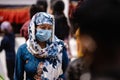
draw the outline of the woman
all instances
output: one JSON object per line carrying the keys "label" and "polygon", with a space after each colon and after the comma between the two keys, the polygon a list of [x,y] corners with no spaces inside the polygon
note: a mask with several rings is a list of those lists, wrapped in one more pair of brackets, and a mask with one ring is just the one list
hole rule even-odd
{"label": "woman", "polygon": [[64,80],[64,73],[68,64],[68,59],[65,46],[64,45],[63,41],[58,39],[58,38],[54,36],[54,19],[52,15],[42,12],[38,12],[40,13],[35,14],[32,19],[29,26],[29,38],[26,43],[20,46],[17,52],[16,63],[15,71],[15,75],[14,79],[17,80],[23,80],[23,76],[24,70],[26,73],[26,80],[57,80],[62,79]]}

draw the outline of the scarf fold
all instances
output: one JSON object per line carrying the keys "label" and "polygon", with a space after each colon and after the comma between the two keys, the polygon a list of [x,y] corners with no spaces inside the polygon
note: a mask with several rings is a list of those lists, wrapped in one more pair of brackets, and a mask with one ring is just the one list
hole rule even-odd
{"label": "scarf fold", "polygon": [[39,58],[53,57],[57,55],[59,53],[60,53],[64,46],[63,41],[58,39],[57,40],[57,36],[55,40],[57,41],[50,43],[52,44],[47,44],[47,47],[42,49],[41,48],[37,43],[37,46],[41,49],[37,51],[35,51],[33,45],[29,39],[27,41],[27,48],[30,53],[35,56]]}

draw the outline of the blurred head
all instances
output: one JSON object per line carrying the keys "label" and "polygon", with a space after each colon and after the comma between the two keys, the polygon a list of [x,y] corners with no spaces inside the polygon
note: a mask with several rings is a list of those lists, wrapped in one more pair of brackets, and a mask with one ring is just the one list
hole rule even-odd
{"label": "blurred head", "polygon": [[33,4],[32,6],[31,4],[30,13],[30,18],[32,18],[34,14],[36,14],[38,12],[44,12],[45,11],[43,6],[41,6]]}
{"label": "blurred head", "polygon": [[11,22],[5,21],[3,22],[2,22],[0,27],[2,32],[7,33],[11,33],[12,31],[12,25],[9,23]]}
{"label": "blurred head", "polygon": [[48,3],[47,5],[47,0],[37,0],[36,4],[40,7],[44,8],[43,9],[43,12],[46,12],[47,11]]}
{"label": "blurred head", "polygon": [[[43,12],[38,12],[40,13],[35,14],[32,19],[30,23],[29,30],[29,36],[30,40],[32,38],[34,38],[38,41],[43,42],[48,41],[48,40],[53,38],[54,32],[54,25],[53,16],[47,13]],[[33,34],[34,32],[34,36]]]}
{"label": "blurred head", "polygon": [[53,13],[63,13],[64,9],[65,6],[63,1],[61,0],[56,0],[52,2],[51,7],[53,11]]}

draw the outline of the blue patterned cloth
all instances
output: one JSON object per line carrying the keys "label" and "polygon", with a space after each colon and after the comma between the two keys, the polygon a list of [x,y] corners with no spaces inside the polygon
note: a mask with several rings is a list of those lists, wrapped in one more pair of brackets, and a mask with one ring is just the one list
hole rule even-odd
{"label": "blue patterned cloth", "polygon": [[43,12],[42,11],[39,15],[39,13],[35,15],[35,23],[36,25],[47,24],[53,25],[53,18],[51,17],[52,16]]}

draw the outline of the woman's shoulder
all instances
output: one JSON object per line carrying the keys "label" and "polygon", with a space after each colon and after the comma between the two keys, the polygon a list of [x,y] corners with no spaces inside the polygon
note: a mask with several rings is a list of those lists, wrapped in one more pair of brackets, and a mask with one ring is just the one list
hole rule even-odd
{"label": "woman's shoulder", "polygon": [[59,45],[63,47],[64,49],[66,47],[65,42],[57,37],[56,35],[54,41],[55,39],[55,44],[56,42],[58,46]]}
{"label": "woman's shoulder", "polygon": [[66,45],[64,41],[60,39],[58,39],[55,41],[59,44],[57,45],[62,45],[64,48],[65,46]]}
{"label": "woman's shoulder", "polygon": [[17,53],[18,55],[22,55],[22,56],[26,54],[27,52],[28,54],[27,45],[26,43],[22,44],[18,49]]}
{"label": "woman's shoulder", "polygon": [[27,46],[27,44],[25,43],[19,46],[21,47],[18,48],[25,49]]}
{"label": "woman's shoulder", "polygon": [[19,52],[26,52],[27,48],[27,44],[25,43],[21,45],[20,45],[18,49]]}

